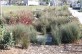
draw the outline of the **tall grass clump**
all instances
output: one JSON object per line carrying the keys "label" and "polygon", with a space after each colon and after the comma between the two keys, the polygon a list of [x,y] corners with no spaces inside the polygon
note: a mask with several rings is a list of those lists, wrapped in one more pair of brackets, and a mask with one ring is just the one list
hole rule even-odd
{"label": "tall grass clump", "polygon": [[6,26],[7,31],[12,32],[13,37],[14,45],[19,45],[23,48],[28,48],[29,45],[31,41],[36,41],[36,32],[33,27],[32,25],[27,26],[22,24],[19,24],[15,25],[11,26],[11,25],[7,27]]}
{"label": "tall grass clump", "polygon": [[61,36],[59,27],[56,25],[51,25],[51,33],[53,37],[53,44],[59,45],[60,43],[61,45]]}
{"label": "tall grass clump", "polygon": [[[72,15],[70,14],[67,7],[65,6],[62,7],[59,7],[51,8],[52,7],[48,8],[45,9],[41,11],[40,10],[40,14],[39,18],[36,17],[38,21],[36,21],[37,25],[35,24],[36,29],[39,30],[36,28],[40,28],[38,29],[42,31],[40,32],[43,32],[45,35],[47,33],[47,29],[51,30],[49,29],[51,29],[50,26],[51,28],[50,24],[54,22],[60,25],[63,24],[70,22],[71,18],[70,16]],[[37,12],[36,13],[37,15]]]}
{"label": "tall grass clump", "polygon": [[62,43],[73,43],[79,40],[81,36],[81,32],[79,28],[80,28],[78,23],[74,22],[70,22],[65,24],[60,25],[56,24],[55,23],[51,24],[51,33],[53,37],[53,43],[58,45]]}
{"label": "tall grass clump", "polygon": [[72,43],[78,40],[79,39],[80,39],[81,34],[80,36],[81,33],[79,27],[79,25],[77,23],[73,22],[66,24],[61,26],[61,42],[64,43]]}

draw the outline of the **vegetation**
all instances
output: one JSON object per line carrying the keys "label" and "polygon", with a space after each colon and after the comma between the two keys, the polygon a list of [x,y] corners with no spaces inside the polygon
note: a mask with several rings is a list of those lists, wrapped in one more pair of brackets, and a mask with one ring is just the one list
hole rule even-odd
{"label": "vegetation", "polygon": [[2,8],[2,12],[5,13],[9,13],[10,11],[14,11],[12,12],[16,11],[14,12],[21,10],[27,10],[28,9],[30,11],[36,11],[34,10],[39,9],[44,10],[42,9],[49,7],[47,6],[3,6]]}
{"label": "vegetation", "polygon": [[[65,42],[63,42],[62,40],[68,41],[66,43],[71,43],[71,40],[73,43],[75,41],[78,40],[79,37],[80,36],[80,30],[78,30],[79,29],[79,22],[78,22],[78,19],[72,16],[67,9],[67,7],[65,6],[64,7],[58,7],[58,8],[49,8],[49,9],[46,9],[42,11],[41,12],[38,18],[38,21],[36,22],[37,25],[35,27],[38,28],[37,30],[38,30],[43,33],[44,35],[48,33],[51,33],[53,37],[53,42],[54,44],[61,44],[61,43],[65,43]],[[67,32],[66,35],[65,35],[66,37],[64,40],[63,37],[64,35],[61,35],[66,33],[63,33],[63,30],[65,29],[66,31],[64,31],[64,32]],[[73,33],[76,33],[77,32],[77,35],[76,36]],[[65,40],[65,39],[70,39],[70,41],[69,40]],[[76,32],[73,31],[74,29]],[[76,38],[76,40],[74,40]],[[75,22],[75,23],[72,22]],[[75,23],[77,23],[75,24]],[[69,25],[69,24],[71,24]],[[70,28],[68,29],[68,28]],[[70,31],[72,31],[70,32]],[[70,33],[68,34],[68,33]],[[73,36],[75,36],[73,37]],[[76,25],[76,26],[75,26]],[[65,27],[66,26],[66,27]],[[64,27],[64,28],[63,27]],[[73,29],[72,28],[73,28]],[[70,31],[69,30],[70,30]],[[70,35],[69,34],[70,34]],[[79,34],[79,35],[78,35]],[[67,36],[66,35],[67,35]],[[69,38],[70,37],[70,38]]]}
{"label": "vegetation", "polygon": [[79,39],[80,39],[81,34],[78,24],[76,22],[72,22],[61,26],[61,34],[62,38],[61,39],[63,43],[72,43],[78,40]]}
{"label": "vegetation", "polygon": [[[46,40],[48,35],[45,34],[51,34],[53,44],[57,44],[58,45],[62,43],[71,43],[75,42],[80,39],[81,33],[80,28],[79,30],[80,26],[79,28],[80,25],[77,18],[73,17],[69,12],[67,6],[62,6],[64,7],[59,6],[61,7],[50,7],[43,10],[33,11],[29,11],[23,10],[25,11],[19,11],[15,12],[11,11],[11,12],[7,14],[3,14],[3,18],[1,19],[0,20],[0,25],[2,25],[1,29],[0,30],[0,43],[3,47],[4,46],[6,45],[7,47],[10,46],[17,46],[25,49],[28,48],[29,44],[31,43],[35,44],[33,43],[38,44],[46,44],[47,40]],[[37,34],[40,33],[42,34]],[[4,48],[6,48],[5,46]]]}
{"label": "vegetation", "polygon": [[31,12],[29,11],[18,11],[17,13],[15,12],[11,12],[7,14],[9,15],[4,16],[5,22],[5,23],[10,24],[16,24],[21,23],[26,25],[31,24],[32,24],[33,16]]}
{"label": "vegetation", "polygon": [[13,34],[14,42],[15,45],[19,45],[18,44],[22,46],[22,48],[27,48],[29,45],[30,41],[34,40],[33,37],[36,37],[36,34],[33,27],[31,25],[27,26],[21,24],[17,24],[19,25],[15,25],[13,28],[11,25],[11,29],[10,29]]}

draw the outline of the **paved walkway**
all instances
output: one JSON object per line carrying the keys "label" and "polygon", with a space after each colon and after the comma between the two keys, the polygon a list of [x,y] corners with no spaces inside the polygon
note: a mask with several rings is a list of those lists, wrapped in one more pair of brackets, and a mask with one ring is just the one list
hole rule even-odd
{"label": "paved walkway", "polygon": [[82,12],[78,12],[77,10],[73,10],[72,8],[68,8],[68,9],[72,14],[73,16],[78,18],[82,25]]}

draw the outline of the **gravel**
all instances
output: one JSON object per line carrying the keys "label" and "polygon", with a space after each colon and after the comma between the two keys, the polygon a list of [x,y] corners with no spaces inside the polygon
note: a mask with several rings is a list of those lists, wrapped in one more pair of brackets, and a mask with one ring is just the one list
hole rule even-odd
{"label": "gravel", "polygon": [[[82,46],[79,46],[79,45],[77,46],[76,45],[75,46],[71,44],[67,44],[65,45],[65,44],[62,44],[62,45],[56,46],[56,45],[51,45],[51,46],[50,45],[35,45],[35,46],[31,45],[28,47],[28,49],[11,48],[10,50],[0,50],[0,54],[82,54],[82,52],[81,53],[82,49],[81,48],[82,48]],[[78,49],[80,48],[80,51],[77,50]],[[79,47],[78,46],[79,46]],[[81,47],[81,48],[80,48]],[[77,48],[77,49],[76,48]],[[77,51],[76,50],[77,50]]]}

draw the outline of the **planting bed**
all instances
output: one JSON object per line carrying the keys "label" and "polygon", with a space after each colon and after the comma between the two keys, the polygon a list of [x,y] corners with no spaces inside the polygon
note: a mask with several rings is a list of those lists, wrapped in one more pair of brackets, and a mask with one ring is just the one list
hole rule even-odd
{"label": "planting bed", "polygon": [[82,39],[80,40],[76,43],[68,44],[63,44],[58,46],[56,45],[32,45],[32,44],[27,48],[29,49],[25,49],[15,48],[11,48],[8,50],[0,50],[0,54],[82,54]]}
{"label": "planting bed", "polygon": [[[16,48],[12,48],[9,50],[0,50],[0,54],[82,54],[82,44],[67,44],[65,45],[63,44],[58,46],[54,45],[50,45],[52,46],[46,45],[37,45],[33,46],[35,45],[31,45],[27,48],[29,49],[22,49]],[[81,42],[80,41],[80,43],[81,43]]]}
{"label": "planting bed", "polygon": [[[11,10],[11,12],[7,14],[3,14],[2,16],[3,16],[0,20],[0,36],[1,34],[0,39],[0,48],[1,46],[0,54],[80,54],[82,51],[82,47],[81,49],[82,45],[81,42],[82,40],[80,40],[82,36],[81,35],[82,31],[80,27],[80,23],[79,23],[78,19],[73,16],[72,15],[68,10],[67,6],[62,6],[60,7],[54,7],[52,8],[50,7],[43,10],[30,11],[26,10],[28,11],[23,10],[16,12],[12,12]],[[69,44],[70,43],[72,44]]]}

